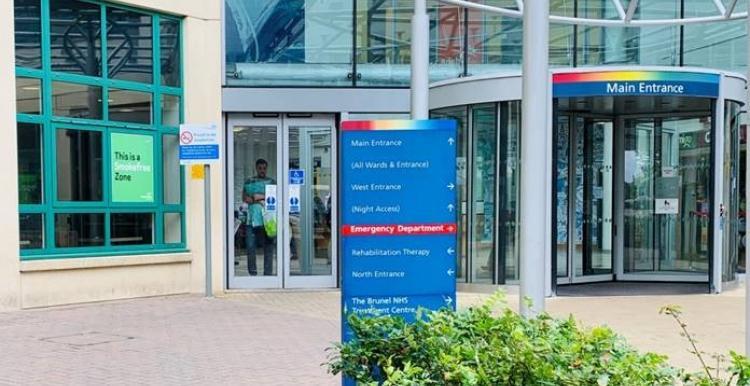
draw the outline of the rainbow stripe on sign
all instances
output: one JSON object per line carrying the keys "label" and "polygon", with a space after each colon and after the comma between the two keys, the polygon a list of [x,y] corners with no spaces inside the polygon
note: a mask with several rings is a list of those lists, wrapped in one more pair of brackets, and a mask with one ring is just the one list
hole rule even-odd
{"label": "rainbow stripe on sign", "polygon": [[341,130],[346,131],[361,131],[384,130],[445,130],[454,128],[455,122],[451,120],[438,119],[432,120],[373,120],[351,121],[343,121],[341,124]]}
{"label": "rainbow stripe on sign", "polygon": [[670,71],[601,71],[599,72],[567,73],[553,74],[553,96],[558,97],[591,96],[624,95],[672,95],[706,97],[718,97],[720,78],[720,74]]}

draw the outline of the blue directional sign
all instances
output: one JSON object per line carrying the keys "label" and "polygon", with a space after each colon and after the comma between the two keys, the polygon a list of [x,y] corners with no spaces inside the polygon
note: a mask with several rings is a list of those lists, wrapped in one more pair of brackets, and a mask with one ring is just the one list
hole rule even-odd
{"label": "blue directional sign", "polygon": [[456,188],[456,122],[452,120],[422,120],[418,121],[342,121],[342,203],[341,207],[342,263],[342,339],[346,341],[352,338],[346,319],[351,313],[362,316],[397,315],[411,321],[419,307],[428,309],[455,308],[457,215]]}

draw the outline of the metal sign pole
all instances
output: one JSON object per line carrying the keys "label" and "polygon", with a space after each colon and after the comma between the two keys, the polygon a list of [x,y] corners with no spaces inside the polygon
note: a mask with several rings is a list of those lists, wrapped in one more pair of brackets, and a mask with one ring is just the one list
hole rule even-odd
{"label": "metal sign pole", "polygon": [[204,241],[205,249],[205,297],[213,297],[212,288],[212,276],[211,253],[211,208],[210,175],[210,168],[209,164],[204,164],[204,219],[205,237]]}

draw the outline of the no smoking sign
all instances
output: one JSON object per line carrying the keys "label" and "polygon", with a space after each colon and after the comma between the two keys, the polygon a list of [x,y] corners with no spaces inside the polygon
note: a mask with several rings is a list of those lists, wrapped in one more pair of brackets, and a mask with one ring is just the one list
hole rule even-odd
{"label": "no smoking sign", "polygon": [[180,146],[179,152],[180,158],[180,164],[184,165],[191,164],[206,164],[215,162],[220,159],[220,144],[217,126],[213,124],[207,125],[189,125],[185,124],[180,126],[179,138]]}

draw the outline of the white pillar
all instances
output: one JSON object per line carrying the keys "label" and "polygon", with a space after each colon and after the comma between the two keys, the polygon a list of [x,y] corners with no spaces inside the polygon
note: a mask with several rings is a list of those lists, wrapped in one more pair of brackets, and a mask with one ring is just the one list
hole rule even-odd
{"label": "white pillar", "polygon": [[[546,229],[546,211],[548,206],[545,179],[547,165],[550,155],[537,150],[548,148],[546,141],[548,126],[547,114],[548,110],[548,83],[549,0],[525,1],[523,13],[523,49],[521,150],[520,267],[520,278],[521,314],[530,318],[545,309],[545,246],[551,230]],[[528,299],[533,303],[529,308],[524,299]]]}
{"label": "white pillar", "polygon": [[427,13],[426,0],[414,0],[414,13],[412,17],[411,65],[411,119],[428,119],[429,115],[428,95],[429,91],[429,20]]}

